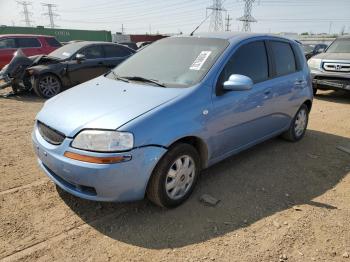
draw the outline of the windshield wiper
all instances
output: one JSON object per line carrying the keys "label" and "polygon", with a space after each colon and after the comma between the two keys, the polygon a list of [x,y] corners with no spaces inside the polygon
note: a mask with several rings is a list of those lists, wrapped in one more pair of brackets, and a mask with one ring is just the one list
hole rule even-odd
{"label": "windshield wiper", "polygon": [[165,84],[158,81],[159,80],[145,78],[140,76],[122,76],[124,77],[119,77],[121,78],[133,81],[137,81],[144,82],[152,83],[158,86],[162,87],[166,87],[166,85]]}
{"label": "windshield wiper", "polygon": [[118,76],[113,70],[109,71],[113,74],[115,79],[125,82],[129,83],[130,81],[126,78]]}

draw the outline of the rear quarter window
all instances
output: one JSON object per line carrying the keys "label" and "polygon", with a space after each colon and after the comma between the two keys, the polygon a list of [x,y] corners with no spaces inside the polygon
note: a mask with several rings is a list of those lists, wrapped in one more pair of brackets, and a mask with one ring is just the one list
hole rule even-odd
{"label": "rear quarter window", "polygon": [[20,48],[30,48],[41,47],[41,44],[37,38],[18,38],[16,39],[17,43],[17,46]]}
{"label": "rear quarter window", "polygon": [[270,41],[270,46],[272,50],[274,57],[276,76],[281,76],[293,73],[297,71],[297,68],[294,53],[292,48],[290,44],[286,42],[278,41]]}
{"label": "rear quarter window", "polygon": [[60,47],[63,45],[54,38],[52,37],[49,38],[45,38],[46,41],[49,46],[54,47]]}

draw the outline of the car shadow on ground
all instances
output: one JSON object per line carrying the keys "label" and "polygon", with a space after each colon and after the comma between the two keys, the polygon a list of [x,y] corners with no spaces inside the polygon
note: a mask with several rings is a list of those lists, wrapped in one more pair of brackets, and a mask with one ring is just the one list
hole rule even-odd
{"label": "car shadow on ground", "polygon": [[36,95],[32,92],[23,92],[13,95],[11,95],[7,97],[5,95],[9,93],[12,90],[8,89],[5,89],[7,90],[1,90],[0,93],[0,99],[14,100],[18,101],[34,103],[42,103],[46,101],[46,99],[41,98]]}
{"label": "car shadow on ground", "polygon": [[[334,187],[350,170],[348,154],[337,150],[338,145],[350,146],[350,139],[309,129],[304,139],[297,143],[290,143],[278,138],[270,140],[237,155],[227,159],[204,171],[193,195],[187,202],[177,208],[169,210],[159,208],[153,205],[146,200],[136,203],[125,204],[109,203],[99,203],[83,200],[75,197],[58,189],[59,195],[72,210],[86,222],[100,232],[113,239],[141,247],[154,249],[175,248],[205,241],[247,226],[280,211],[299,205],[307,204],[318,208],[333,209],[338,207],[318,202],[315,198],[323,194]],[[221,201],[214,207],[207,206],[198,200],[203,193],[210,194]]]}
{"label": "car shadow on ground", "polygon": [[344,91],[318,91],[317,95],[313,98],[320,100],[341,104],[350,104],[350,92]]}

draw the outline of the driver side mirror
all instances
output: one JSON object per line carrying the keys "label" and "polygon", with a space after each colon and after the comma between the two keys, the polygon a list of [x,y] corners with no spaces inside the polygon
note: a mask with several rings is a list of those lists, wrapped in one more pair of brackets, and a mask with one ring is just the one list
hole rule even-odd
{"label": "driver side mirror", "polygon": [[317,52],[314,53],[319,54],[325,52],[325,48],[321,48],[315,51]]}
{"label": "driver side mirror", "polygon": [[81,62],[84,60],[86,60],[86,59],[85,55],[81,54],[78,53],[75,58],[79,64]]}
{"label": "driver side mirror", "polygon": [[223,84],[223,88],[224,90],[233,91],[243,91],[252,89],[254,83],[253,83],[252,79],[246,76],[237,74],[234,74],[229,77],[228,81],[224,82]]}

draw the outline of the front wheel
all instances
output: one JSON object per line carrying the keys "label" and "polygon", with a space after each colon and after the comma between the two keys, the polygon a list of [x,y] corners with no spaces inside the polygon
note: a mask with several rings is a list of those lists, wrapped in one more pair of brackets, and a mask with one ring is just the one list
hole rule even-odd
{"label": "front wheel", "polygon": [[178,144],[170,149],[160,161],[157,165],[150,179],[147,189],[147,195],[148,199],[157,205],[163,207],[168,207],[168,208],[177,206],[184,202],[191,194],[197,181],[200,171],[200,158],[196,149],[192,146],[188,144]]}
{"label": "front wheel", "polygon": [[317,93],[317,88],[313,88],[313,95],[315,96]]}
{"label": "front wheel", "polygon": [[41,76],[40,76],[35,80],[33,89],[38,96],[44,98],[50,98],[56,95],[61,92],[61,88],[62,88],[60,79],[56,76],[52,74],[45,74]]}
{"label": "front wheel", "polygon": [[304,103],[299,109],[294,118],[293,119],[288,131],[287,131],[281,136],[287,140],[294,142],[301,140],[305,134],[307,128],[309,115],[309,110],[308,108]]}

